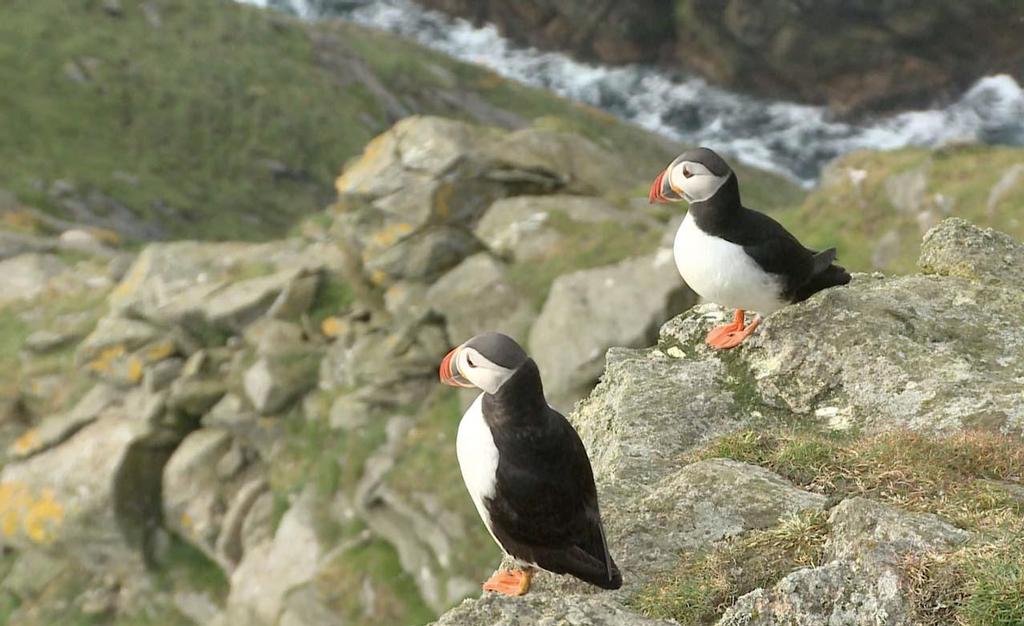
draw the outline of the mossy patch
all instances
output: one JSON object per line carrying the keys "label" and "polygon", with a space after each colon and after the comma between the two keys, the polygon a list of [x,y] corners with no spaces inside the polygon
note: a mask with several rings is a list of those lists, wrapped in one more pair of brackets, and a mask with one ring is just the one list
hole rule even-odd
{"label": "mossy patch", "polygon": [[683,624],[711,624],[741,596],[757,588],[770,586],[797,568],[820,566],[828,533],[827,514],[823,512],[807,512],[782,519],[776,526],[767,529],[751,531],[715,544],[706,552],[690,552],[683,555],[673,574],[645,589],[633,601],[634,606],[650,617],[674,619]]}

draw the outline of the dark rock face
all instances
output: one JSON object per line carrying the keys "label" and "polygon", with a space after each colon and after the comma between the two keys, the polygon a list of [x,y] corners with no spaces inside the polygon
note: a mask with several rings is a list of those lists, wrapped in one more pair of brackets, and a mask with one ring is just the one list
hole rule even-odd
{"label": "dark rock face", "polygon": [[581,58],[595,59],[610,63],[654,62],[662,52],[669,52],[674,35],[672,22],[673,0],[644,0],[633,2],[617,2],[613,0],[582,0],[575,2],[560,2],[553,0],[530,0],[523,2],[507,2],[500,0],[423,0],[421,4],[480,23],[493,22],[511,39],[537,47],[561,49]]}
{"label": "dark rock face", "polygon": [[629,3],[588,0],[558,3],[545,0],[512,3],[489,0],[422,0],[422,4],[479,22],[493,22],[511,39],[537,47],[563,50],[578,57],[609,63],[656,62],[692,70],[719,84],[763,96],[827,105],[839,115],[853,115],[925,105],[955,96],[983,74],[1008,73],[1021,81],[1024,76],[1024,49],[1018,42],[1024,23],[1024,4],[994,0],[914,2],[903,0],[864,2],[794,0],[777,4],[747,0],[647,0]]}
{"label": "dark rock face", "polygon": [[802,1],[764,4],[747,0],[684,0],[677,5],[677,59],[718,83],[766,95],[823,104],[844,115],[927,104],[931,99],[954,96],[983,74],[1009,72],[1019,79],[1024,75],[1024,54],[1018,42],[1024,11],[1020,4],[992,1],[916,3],[898,0],[879,2]]}

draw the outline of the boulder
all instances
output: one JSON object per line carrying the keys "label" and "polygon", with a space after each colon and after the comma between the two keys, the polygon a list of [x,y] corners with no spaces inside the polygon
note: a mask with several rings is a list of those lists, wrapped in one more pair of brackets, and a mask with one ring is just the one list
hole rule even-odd
{"label": "boulder", "polygon": [[518,261],[547,258],[556,253],[565,237],[556,223],[560,219],[566,219],[577,224],[604,222],[629,223],[637,221],[635,217],[618,209],[606,200],[593,197],[555,194],[542,196],[519,196],[500,200],[492,204],[476,227],[475,234],[491,251]]}
{"label": "boulder", "polygon": [[959,277],[971,280],[1001,283],[1012,286],[1024,285],[1024,245],[1005,234],[989,228],[979,228],[960,218],[950,218],[940,223],[925,234],[918,263],[921,270],[928,274]]}
{"label": "boulder", "polygon": [[553,283],[548,298],[529,334],[529,350],[542,372],[547,393],[557,406],[569,406],[592,386],[604,368],[604,353],[611,346],[641,347],[653,341],[662,323],[694,302],[696,297],[680,280],[669,250],[663,249],[650,256],[624,261],[616,265],[579,271],[561,276]]}
{"label": "boulder", "polygon": [[160,487],[162,468],[181,435],[160,425],[161,399],[136,391],[125,396],[121,407],[109,410],[101,417],[82,428],[62,444],[20,461],[7,464],[0,473],[0,517],[3,521],[3,543],[24,550],[43,548],[73,557],[87,567],[102,567],[104,571],[120,575],[138,572],[143,562],[152,557],[155,535],[161,523]]}
{"label": "boulder", "polygon": [[66,267],[59,257],[51,254],[26,253],[0,261],[0,303],[21,300],[30,300],[45,292],[49,287],[51,279],[65,271]]}
{"label": "boulder", "polygon": [[481,253],[468,258],[433,284],[424,296],[427,306],[445,319],[448,336],[452,343],[459,343],[483,331],[499,331],[524,341],[534,314],[529,300],[516,290],[506,279],[504,266],[488,254]]}
{"label": "boulder", "polygon": [[294,350],[289,353],[273,356],[265,356],[259,359],[245,371],[243,378],[243,386],[246,396],[258,413],[264,415],[275,414],[285,409],[302,394],[316,386],[320,352],[308,350]]}
{"label": "boulder", "polygon": [[225,610],[227,624],[251,624],[255,626],[273,626],[277,624],[289,591],[313,579],[316,574],[318,564],[325,554],[325,547],[314,530],[313,511],[313,492],[307,489],[282,518],[273,539],[260,544],[247,552],[230,578],[231,588]]}

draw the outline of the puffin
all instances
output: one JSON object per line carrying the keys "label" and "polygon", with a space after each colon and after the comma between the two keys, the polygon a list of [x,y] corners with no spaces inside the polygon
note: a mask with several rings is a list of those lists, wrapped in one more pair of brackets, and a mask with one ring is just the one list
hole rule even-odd
{"label": "puffin", "polygon": [[[751,335],[765,316],[789,304],[799,302],[824,289],[849,283],[851,276],[843,267],[835,264],[837,253],[835,247],[819,252],[805,247],[781,225],[769,216],[742,206],[737,175],[726,162],[711,149],[701,147],[681,153],[653,181],[649,194],[650,203],[689,202],[689,209],[675,236],[673,250],[676,265],[684,281],[703,299],[735,309],[733,322],[713,328],[706,337],[706,343],[716,349],[733,349]],[[745,322],[745,313],[749,310],[756,314],[749,326]]]}
{"label": "puffin", "polygon": [[464,482],[483,523],[506,557],[497,571],[481,587],[486,591],[517,597],[526,593],[538,568],[556,574],[567,574],[603,589],[616,589],[622,586],[622,576],[608,550],[591,464],[581,439],[567,419],[546,402],[538,366],[515,340],[501,333],[485,331],[451,350],[442,360],[439,369],[440,381],[449,386],[481,389],[481,393],[468,408],[459,424],[456,444],[457,456]]}

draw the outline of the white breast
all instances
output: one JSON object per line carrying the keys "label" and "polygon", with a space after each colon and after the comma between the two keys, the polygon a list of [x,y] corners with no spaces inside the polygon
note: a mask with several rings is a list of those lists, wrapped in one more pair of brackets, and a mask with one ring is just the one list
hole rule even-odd
{"label": "white breast", "polygon": [[482,411],[483,394],[479,395],[465,413],[459,425],[456,444],[457,456],[464,482],[482,520],[496,542],[500,546],[493,532],[490,517],[484,504],[484,498],[492,498],[495,493],[499,454],[489,427],[485,422]]}
{"label": "white breast", "polygon": [[678,231],[674,243],[674,256],[677,267],[685,282],[699,295],[706,300],[728,307],[753,311],[766,315],[784,306],[786,302],[781,299],[782,283],[780,277],[763,271],[752,258],[747,255],[741,246],[703,232],[697,225],[691,213],[688,213]]}

